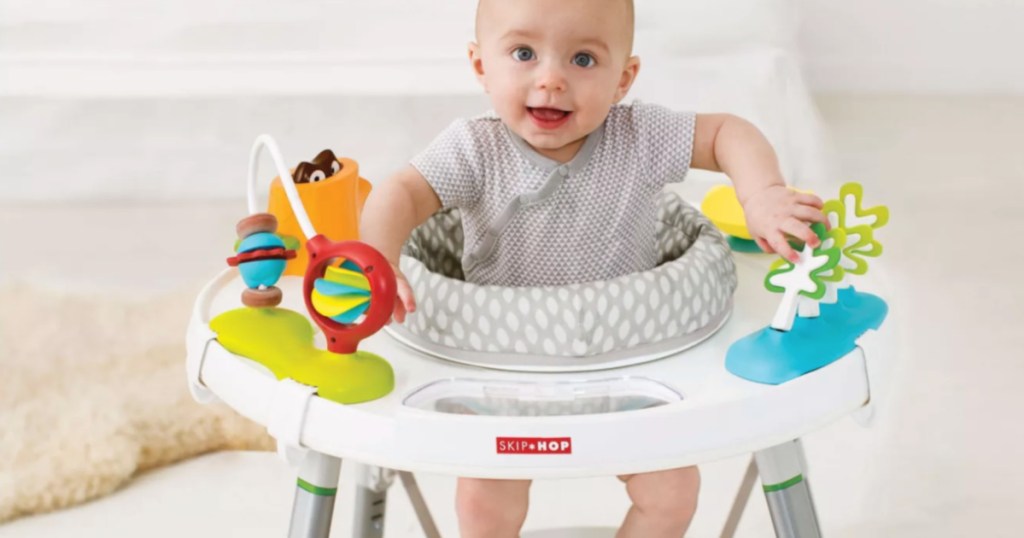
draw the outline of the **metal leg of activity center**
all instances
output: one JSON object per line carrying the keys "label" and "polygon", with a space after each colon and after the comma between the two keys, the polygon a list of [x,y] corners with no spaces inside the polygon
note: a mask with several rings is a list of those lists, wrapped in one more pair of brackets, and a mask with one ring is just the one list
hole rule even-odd
{"label": "metal leg of activity center", "polygon": [[431,538],[440,538],[440,535],[413,475],[408,472],[399,472],[374,466],[360,465],[354,509],[354,522],[353,537],[358,538],[383,538],[384,524],[388,488],[392,485],[396,476],[400,478],[426,537]]}
{"label": "metal leg of activity center", "polygon": [[[304,459],[300,469],[289,529],[288,538],[329,538],[339,478],[341,462],[338,458],[310,451]],[[400,476],[421,525],[427,538],[441,538],[412,474],[373,466],[358,464],[356,489],[353,510],[353,538],[383,538],[387,493],[396,475]]]}
{"label": "metal leg of activity center", "polygon": [[398,473],[403,485],[409,497],[426,538],[442,538],[431,515],[413,474],[409,472],[402,471]]}
{"label": "metal leg of activity center", "polygon": [[752,455],[745,473],[724,527],[719,538],[733,538],[738,528],[740,519],[749,499],[758,475],[757,466],[753,456]]}
{"label": "metal leg of activity center", "polygon": [[821,534],[807,478],[805,458],[800,440],[794,440],[755,453],[754,455],[776,535],[781,538],[820,538]]}
{"label": "metal leg of activity center", "polygon": [[384,518],[386,509],[387,491],[395,478],[395,471],[368,465],[358,464],[355,500],[353,515],[353,538],[383,538],[384,530]]}
{"label": "metal leg of activity center", "polygon": [[288,536],[290,538],[328,538],[332,519],[340,471],[341,459],[310,451],[304,459],[299,471]]}

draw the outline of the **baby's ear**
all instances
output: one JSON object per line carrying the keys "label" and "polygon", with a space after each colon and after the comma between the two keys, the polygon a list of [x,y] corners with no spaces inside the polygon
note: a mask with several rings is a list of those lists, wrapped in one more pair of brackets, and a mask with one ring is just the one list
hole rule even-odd
{"label": "baby's ear", "polygon": [[483,87],[486,93],[487,89],[484,68],[482,61],[482,57],[479,45],[474,42],[470,42],[467,47],[467,52],[474,74]]}
{"label": "baby's ear", "polygon": [[640,60],[638,56],[631,56],[627,61],[623,69],[618,86],[617,85],[614,102],[619,103],[628,93],[638,74],[640,66]]}

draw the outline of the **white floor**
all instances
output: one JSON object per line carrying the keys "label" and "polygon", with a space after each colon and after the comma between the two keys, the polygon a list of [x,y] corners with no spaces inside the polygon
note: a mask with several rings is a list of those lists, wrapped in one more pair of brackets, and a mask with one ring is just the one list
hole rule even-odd
{"label": "white floor", "polygon": [[[820,99],[824,117],[832,129],[844,178],[864,182],[869,199],[890,205],[893,219],[884,236],[884,262],[900,278],[890,307],[903,319],[907,342],[897,393],[874,429],[863,429],[846,419],[805,439],[822,529],[830,537],[898,536],[902,537],[1019,536],[1024,525],[1024,469],[1018,461],[1024,454],[1023,397],[1024,354],[1010,333],[1024,324],[1024,288],[1018,239],[1024,232],[1024,98],[937,98],[831,96]],[[245,207],[240,197],[237,203],[0,206],[0,275],[64,288],[101,289],[125,296],[194,288],[220,268],[233,239],[233,225]],[[216,454],[145,475],[114,496],[71,510],[17,521],[0,527],[0,538],[27,536],[281,536],[286,528],[293,478],[270,454]],[[624,491],[614,478],[539,482],[535,485],[527,529],[573,525],[615,525],[628,506]],[[735,459],[704,465],[704,490],[691,536],[717,536],[746,461]],[[453,503],[454,480],[449,477],[422,475],[421,484],[444,535],[456,536]],[[420,536],[399,485],[390,497],[386,537]],[[753,499],[738,536],[755,537],[772,535],[764,502]],[[348,536],[350,515],[344,510],[351,491],[342,490],[333,536]]]}

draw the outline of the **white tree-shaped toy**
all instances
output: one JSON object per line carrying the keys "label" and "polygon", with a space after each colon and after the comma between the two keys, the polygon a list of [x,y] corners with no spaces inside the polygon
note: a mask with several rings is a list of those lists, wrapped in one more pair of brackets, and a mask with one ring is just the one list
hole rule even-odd
{"label": "white tree-shaped toy", "polygon": [[[824,302],[828,295],[830,289],[834,289],[835,285],[846,277],[840,259],[840,263],[830,269],[820,272],[819,277],[825,284],[825,294],[820,301],[806,296],[799,296],[797,316],[802,317],[818,317],[820,313],[820,302]],[[823,225],[816,225],[812,227],[821,240],[819,248],[823,250],[840,249],[840,257],[842,250],[842,245],[836,243],[836,238],[839,234],[825,232]],[[782,265],[777,261],[775,265]],[[848,241],[848,235],[844,240]]]}
{"label": "white tree-shaped toy", "polygon": [[826,291],[826,285],[830,280],[841,280],[843,271],[839,264],[842,248],[845,243],[845,232],[838,228],[826,232],[821,224],[814,227],[822,241],[822,245],[815,249],[806,244],[799,254],[799,261],[795,264],[784,259],[778,260],[772,267],[765,280],[766,289],[784,294],[771,323],[771,328],[783,331],[791,331],[801,296],[817,301],[823,298]]}
{"label": "white tree-shaped toy", "polygon": [[783,299],[770,326],[785,331],[791,330],[796,312],[802,317],[817,317],[820,313],[819,303],[831,304],[838,301],[838,289],[848,287],[847,274],[863,275],[869,267],[866,258],[880,256],[883,247],[875,238],[874,231],[888,223],[889,214],[886,206],[863,208],[863,186],[852,182],[841,186],[839,198],[825,202],[823,210],[832,228],[827,232],[822,224],[812,226],[822,243],[816,250],[804,245],[798,264],[793,264],[783,259],[775,261],[764,283],[770,291],[784,293]]}

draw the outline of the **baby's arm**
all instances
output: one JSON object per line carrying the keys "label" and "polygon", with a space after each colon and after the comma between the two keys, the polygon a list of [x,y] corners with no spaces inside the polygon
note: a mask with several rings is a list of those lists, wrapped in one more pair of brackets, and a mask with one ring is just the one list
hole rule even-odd
{"label": "baby's arm", "polygon": [[414,229],[441,208],[441,203],[437,195],[419,171],[411,165],[407,165],[387,180],[374,188],[365,203],[360,220],[360,240],[379,250],[391,264],[397,277],[398,293],[394,313],[395,320],[402,324],[407,312],[415,312],[415,302],[410,285],[399,269],[399,260],[402,247]]}
{"label": "baby's arm", "polygon": [[786,235],[808,243],[814,248],[820,241],[809,226],[809,222],[827,222],[821,210],[823,203],[817,196],[795,192],[787,188],[781,173],[776,155],[769,142],[755,126],[745,120],[729,114],[697,114],[691,167],[727,173],[734,183],[739,201],[743,207],[750,233],[759,246],[767,252],[775,252],[792,261],[798,261],[799,255],[787,242]]}

